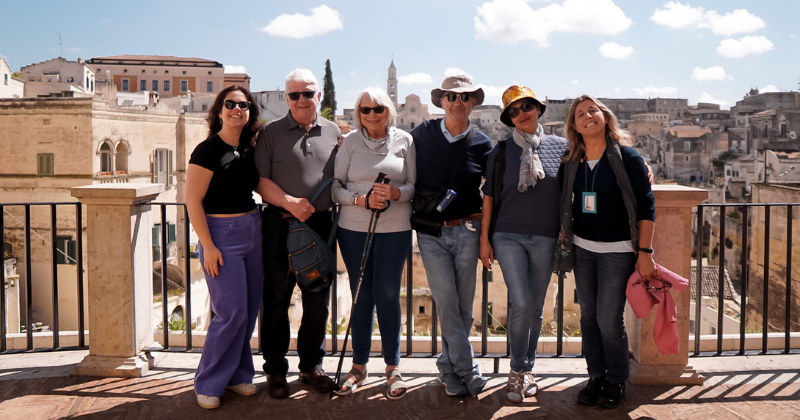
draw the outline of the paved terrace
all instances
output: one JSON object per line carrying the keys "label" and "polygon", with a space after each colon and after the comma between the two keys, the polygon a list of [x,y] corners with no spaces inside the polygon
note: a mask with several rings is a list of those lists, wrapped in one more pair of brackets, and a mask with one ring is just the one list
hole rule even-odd
{"label": "paved terrace", "polygon": [[[290,358],[290,376],[291,398],[275,401],[267,395],[264,372],[257,372],[256,381],[260,392],[252,397],[243,397],[227,391],[218,410],[205,411],[196,404],[192,381],[200,353],[156,353],[156,366],[142,378],[132,379],[74,376],[73,368],[87,355],[88,351],[62,351],[8,354],[0,355],[0,420],[26,420],[72,418],[89,419],[218,419],[258,418],[299,420],[308,419],[568,419],[764,419],[800,419],[800,355],[764,355],[691,358],[690,363],[706,378],[703,386],[628,385],[626,401],[617,410],[577,406],[575,397],[587,380],[584,360],[577,358],[542,358],[537,361],[536,374],[541,389],[538,396],[518,405],[506,401],[504,390],[506,375],[490,375],[486,390],[476,398],[448,398],[436,381],[436,368],[433,358],[404,358],[400,364],[411,387],[407,397],[399,401],[389,401],[382,396],[385,382],[381,360],[374,357],[368,368],[380,375],[370,377],[364,387],[351,396],[331,399],[326,395],[319,394],[297,381],[296,358]],[[330,372],[335,372],[337,358],[327,357],[324,366]],[[493,361],[478,359],[484,372],[492,372]],[[501,372],[508,372],[508,359],[502,359]],[[259,367],[261,357],[255,355],[254,360]]]}

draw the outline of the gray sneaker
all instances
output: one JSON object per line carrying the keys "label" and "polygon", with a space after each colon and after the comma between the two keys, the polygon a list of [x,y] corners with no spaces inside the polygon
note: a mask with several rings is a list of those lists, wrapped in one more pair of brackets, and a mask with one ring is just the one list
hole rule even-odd
{"label": "gray sneaker", "polygon": [[469,393],[473,396],[477,396],[483,389],[486,383],[486,379],[482,376],[481,376],[479,371],[473,369],[473,371],[463,376],[462,379]]}
{"label": "gray sneaker", "polygon": [[454,373],[450,372],[448,373],[440,373],[437,378],[440,383],[445,386],[445,393],[449,396],[453,396],[460,397],[465,396],[470,394],[466,386],[459,376]]}

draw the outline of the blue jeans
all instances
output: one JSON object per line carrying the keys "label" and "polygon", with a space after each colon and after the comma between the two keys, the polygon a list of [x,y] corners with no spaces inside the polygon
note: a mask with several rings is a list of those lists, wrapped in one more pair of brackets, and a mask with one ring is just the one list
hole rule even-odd
{"label": "blue jeans", "polygon": [[479,259],[479,242],[480,220],[471,222],[471,229],[464,225],[452,227],[442,227],[442,235],[439,237],[418,233],[418,244],[441,326],[442,344],[442,351],[437,360],[437,367],[441,373],[455,373],[461,377],[478,369],[473,360],[473,348],[468,339],[474,320],[472,311],[476,285],[477,264]]}
{"label": "blue jeans", "polygon": [[[221,253],[224,265],[218,265],[219,273],[215,278],[205,273],[213,310],[215,314],[208,328],[207,336],[194,382],[197,394],[219,397],[223,395],[226,386],[253,382],[254,368],[250,341],[260,307],[263,284],[263,273],[261,221],[260,214],[256,211],[242,216],[227,218],[206,217],[212,240]],[[199,250],[201,265],[204,261],[204,251],[201,245]]]}
{"label": "blue jeans", "polygon": [[636,253],[596,253],[588,251],[576,245],[574,249],[575,254],[574,267],[576,287],[581,307],[581,323],[583,346],[589,374],[593,378],[606,376],[609,381],[617,383],[627,381],[629,374],[629,356],[628,339],[625,328],[623,313],[626,301],[626,289],[628,279],[635,269]]}
{"label": "blue jeans", "polygon": [[[411,245],[411,230],[398,232],[375,234],[355,307],[351,317],[353,356],[353,364],[367,364],[372,343],[371,339],[376,309],[382,344],[384,362],[390,366],[398,365],[400,357],[400,334],[401,312],[399,299],[402,274],[408,250]],[[348,272],[352,296],[355,296],[367,232],[360,232],[339,228],[337,235],[342,256]]]}
{"label": "blue jeans", "polygon": [[555,255],[555,246],[558,239],[544,236],[497,232],[492,236],[494,253],[500,265],[510,297],[509,305],[508,330],[511,358],[510,367],[515,371],[532,371],[537,353],[537,347],[542,325],[543,306],[552,272]]}

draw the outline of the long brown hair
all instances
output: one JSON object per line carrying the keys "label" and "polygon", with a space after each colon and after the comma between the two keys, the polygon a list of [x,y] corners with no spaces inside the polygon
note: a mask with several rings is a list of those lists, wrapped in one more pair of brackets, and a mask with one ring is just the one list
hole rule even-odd
{"label": "long brown hair", "polygon": [[620,128],[618,120],[610,108],[592,96],[587,94],[576,98],[572,103],[566,123],[566,135],[568,140],[569,154],[563,159],[565,162],[576,161],[582,158],[585,152],[585,146],[582,135],[575,128],[575,114],[577,106],[581,103],[587,100],[592,101],[600,110],[603,114],[606,124],[605,135],[607,142],[613,141],[625,147],[631,147],[633,143],[630,133]]}
{"label": "long brown hair", "polygon": [[209,128],[209,136],[218,133],[222,128],[222,123],[219,116],[222,110],[225,99],[228,93],[235,91],[242,92],[250,103],[249,110],[249,119],[240,136],[240,145],[246,144],[253,145],[254,139],[263,123],[259,120],[260,114],[260,107],[255,98],[246,88],[240,85],[234,85],[224,89],[219,93],[210,109],[208,111],[206,118]]}

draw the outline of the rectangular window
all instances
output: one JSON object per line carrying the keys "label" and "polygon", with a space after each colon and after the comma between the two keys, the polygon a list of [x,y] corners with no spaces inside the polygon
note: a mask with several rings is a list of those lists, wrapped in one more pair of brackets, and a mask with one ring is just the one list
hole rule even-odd
{"label": "rectangular window", "polygon": [[213,93],[214,89],[213,88],[213,83],[214,82],[210,81],[208,82],[207,83],[207,92],[209,93]]}
{"label": "rectangular window", "polygon": [[37,155],[37,176],[54,176],[54,153],[41,153]]}
{"label": "rectangular window", "polygon": [[209,105],[206,104],[202,105],[202,111],[204,111],[204,112],[208,110],[208,106]]}
{"label": "rectangular window", "polygon": [[4,74],[4,84],[7,85],[9,84],[9,76],[8,74]]}
{"label": "rectangular window", "polygon": [[164,81],[164,90],[165,92],[169,92],[170,90],[170,82],[171,81],[168,80]]}
{"label": "rectangular window", "polygon": [[146,80],[141,80],[140,83],[140,91],[146,91],[147,89],[147,85]]}
{"label": "rectangular window", "polygon": [[180,83],[180,91],[183,92],[188,92],[188,80],[181,80]]}
{"label": "rectangular window", "polygon": [[151,181],[154,183],[161,183],[168,187],[172,185],[173,168],[172,163],[172,151],[167,149],[156,149],[152,156],[153,158],[151,166]]}
{"label": "rectangular window", "polygon": [[121,87],[121,91],[125,91],[126,92],[130,90],[129,85],[129,79],[121,79],[122,86]]}
{"label": "rectangular window", "polygon": [[161,238],[161,223],[155,223],[152,229],[152,242],[153,262],[161,262],[161,248],[160,244]]}
{"label": "rectangular window", "polygon": [[77,248],[76,241],[71,239],[71,237],[57,237],[56,248],[57,246],[57,254],[56,259],[57,264],[76,264],[77,260]]}
{"label": "rectangular window", "polygon": [[691,142],[689,141],[685,141],[684,144],[684,149],[685,153],[687,153],[691,152]]}
{"label": "rectangular window", "polygon": [[158,90],[158,82],[157,80],[153,80],[152,83],[152,89],[150,90],[157,92]]}
{"label": "rectangular window", "polygon": [[424,315],[425,313],[425,306],[419,306],[419,313],[420,315]]}

